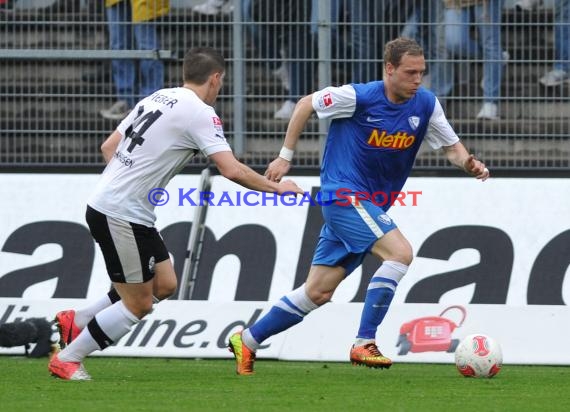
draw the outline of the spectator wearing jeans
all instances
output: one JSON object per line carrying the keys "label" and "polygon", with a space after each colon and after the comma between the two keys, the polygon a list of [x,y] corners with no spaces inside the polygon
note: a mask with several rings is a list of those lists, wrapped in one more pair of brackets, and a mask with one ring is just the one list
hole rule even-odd
{"label": "spectator wearing jeans", "polygon": [[[446,45],[449,52],[452,56],[466,59],[483,60],[483,80],[482,85],[484,102],[476,118],[490,120],[498,119],[498,104],[504,63],[508,58],[508,54],[501,49],[501,17],[504,0],[444,0],[445,4]],[[470,37],[470,29],[472,24],[476,25],[478,32],[478,43]]]}
{"label": "spectator wearing jeans", "polygon": [[[253,21],[257,23],[260,56],[264,54],[269,58],[268,62],[281,62],[287,69],[288,78],[286,83],[289,88],[281,107],[274,114],[274,118],[286,120],[290,118],[296,103],[299,98],[313,90],[315,81],[316,61],[316,45],[311,32],[311,8],[312,2],[308,0],[253,0],[251,7]],[[277,56],[271,58],[268,53],[271,49],[273,53],[278,52],[282,46],[286,52],[283,61],[276,60]]]}
{"label": "spectator wearing jeans", "polygon": [[[539,80],[541,84],[547,87],[558,86],[566,82],[570,81],[570,0],[555,0],[554,7],[554,31],[555,61],[552,70],[543,75]],[[542,5],[543,0],[520,0],[515,3],[515,8],[520,11],[530,12]]]}
{"label": "spectator wearing jeans", "polygon": [[351,23],[351,38],[354,60],[351,81],[355,83],[363,83],[378,79],[383,77],[382,68],[377,62],[382,59],[383,51],[381,46],[387,42],[398,37],[409,15],[410,5],[409,0],[352,0],[347,3]]}
{"label": "spectator wearing jeans", "polygon": [[[169,9],[169,0],[106,0],[105,5],[108,24],[110,46],[111,50],[159,50],[159,39],[154,20],[168,13]],[[138,75],[136,61],[129,59],[114,59],[112,63],[112,71],[117,101],[107,109],[99,111],[105,119],[120,120],[126,116],[141,96],[146,96],[163,87],[164,77],[164,66],[161,60],[155,59],[140,61]]]}
{"label": "spectator wearing jeans", "polygon": [[414,0],[412,4],[412,10],[401,36],[413,38],[422,45],[427,59],[428,59],[427,72],[422,83],[426,87],[434,93],[444,108],[446,104],[446,99],[450,94],[453,87],[453,64],[448,61],[448,53],[445,42],[444,9],[443,4],[443,0],[430,0],[429,2],[422,0]]}
{"label": "spectator wearing jeans", "polygon": [[555,0],[554,17],[555,57],[554,68],[539,79],[540,83],[547,87],[557,86],[570,81],[570,0]]}

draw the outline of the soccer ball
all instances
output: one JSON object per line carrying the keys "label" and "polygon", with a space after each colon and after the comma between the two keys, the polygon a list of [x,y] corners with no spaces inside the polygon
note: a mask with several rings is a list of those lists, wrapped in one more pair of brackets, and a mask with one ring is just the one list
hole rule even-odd
{"label": "soccer ball", "polygon": [[489,378],[493,377],[500,371],[502,364],[502,353],[501,348],[497,341],[487,335],[479,334],[472,334],[464,338],[457,347],[455,353],[455,363],[459,372],[465,377]]}

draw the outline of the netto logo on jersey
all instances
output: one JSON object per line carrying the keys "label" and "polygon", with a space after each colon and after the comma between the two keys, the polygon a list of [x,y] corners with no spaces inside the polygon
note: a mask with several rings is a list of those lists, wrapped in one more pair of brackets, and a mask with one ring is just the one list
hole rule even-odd
{"label": "netto logo on jersey", "polygon": [[399,132],[393,135],[388,133],[384,130],[380,133],[378,129],[374,129],[370,135],[368,141],[367,140],[368,145],[380,148],[388,148],[402,150],[408,149],[410,147],[414,144],[416,137],[413,135],[408,135],[407,132]]}

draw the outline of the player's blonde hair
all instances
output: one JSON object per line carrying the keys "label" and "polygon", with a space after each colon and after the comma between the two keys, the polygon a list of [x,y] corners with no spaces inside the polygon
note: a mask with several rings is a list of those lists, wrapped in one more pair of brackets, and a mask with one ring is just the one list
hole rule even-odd
{"label": "player's blonde hair", "polygon": [[403,37],[399,37],[386,43],[384,51],[384,65],[391,63],[394,67],[398,67],[400,63],[402,57],[406,54],[414,56],[422,56],[424,55],[422,47],[413,39]]}

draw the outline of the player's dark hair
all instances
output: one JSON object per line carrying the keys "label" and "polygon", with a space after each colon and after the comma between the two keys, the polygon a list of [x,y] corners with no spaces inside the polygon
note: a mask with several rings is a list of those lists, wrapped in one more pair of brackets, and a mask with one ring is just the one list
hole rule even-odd
{"label": "player's dark hair", "polygon": [[187,82],[200,85],[205,83],[210,75],[217,72],[221,73],[225,72],[225,59],[217,50],[208,47],[192,48],[185,55],[183,65],[183,79],[185,83]]}
{"label": "player's dark hair", "polygon": [[384,54],[384,64],[391,63],[394,67],[398,67],[401,61],[402,56],[406,54],[414,56],[422,56],[424,55],[422,47],[413,39],[402,37],[400,37],[390,41],[385,45]]}

